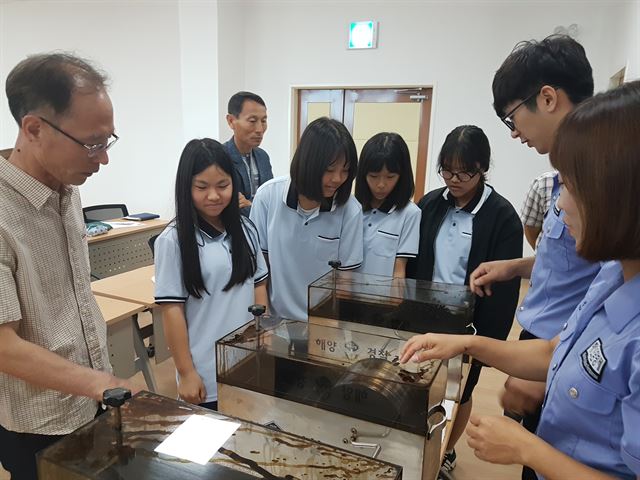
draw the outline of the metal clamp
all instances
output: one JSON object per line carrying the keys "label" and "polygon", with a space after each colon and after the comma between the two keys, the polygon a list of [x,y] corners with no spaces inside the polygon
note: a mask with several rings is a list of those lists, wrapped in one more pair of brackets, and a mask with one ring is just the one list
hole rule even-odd
{"label": "metal clamp", "polygon": [[[427,424],[428,428],[427,435],[427,440],[429,440],[433,437],[437,430],[444,426],[447,420],[446,415],[446,411],[442,404],[438,404],[429,409],[427,416]],[[443,418],[435,424],[430,424],[430,418],[437,414],[441,414]]]}
{"label": "metal clamp", "polygon": [[446,399],[454,401],[459,401],[461,394],[462,367],[463,361],[462,354],[446,361],[447,369],[447,380],[445,396]]}
{"label": "metal clamp", "polygon": [[361,448],[366,449],[364,448],[374,449],[374,451],[372,455],[371,456],[372,459],[376,459],[380,452],[382,448],[380,444],[369,443],[350,441],[351,445],[356,448]]}

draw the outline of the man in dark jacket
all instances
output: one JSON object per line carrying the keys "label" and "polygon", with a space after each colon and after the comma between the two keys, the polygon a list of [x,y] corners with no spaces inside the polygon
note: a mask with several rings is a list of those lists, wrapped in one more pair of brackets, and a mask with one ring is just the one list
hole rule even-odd
{"label": "man in dark jacket", "polygon": [[228,113],[226,117],[229,127],[233,130],[234,134],[232,138],[224,144],[233,161],[236,173],[240,182],[239,204],[243,214],[248,215],[250,211],[251,202],[259,186],[274,177],[268,154],[263,150],[259,146],[267,129],[267,112],[265,103],[261,97],[253,93],[241,91],[237,93],[230,98],[228,105]]}

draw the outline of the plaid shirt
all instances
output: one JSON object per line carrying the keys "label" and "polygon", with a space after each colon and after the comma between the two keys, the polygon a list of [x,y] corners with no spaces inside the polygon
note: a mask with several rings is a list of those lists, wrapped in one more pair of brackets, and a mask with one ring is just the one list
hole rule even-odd
{"label": "plaid shirt", "polygon": [[[0,324],[18,322],[17,334],[22,338],[77,364],[100,370],[110,370],[106,339],[106,325],[91,290],[88,249],[81,208],[80,196],[77,187],[66,187],[60,192],[50,189],[0,156],[0,314]],[[67,434],[93,419],[98,404],[90,398],[74,396],[40,387],[0,372],[0,424],[9,431],[53,435]]]}
{"label": "plaid shirt", "polygon": [[520,216],[524,225],[528,226],[541,228],[544,220],[545,215],[550,206],[554,178],[559,174],[555,171],[546,172],[533,180],[531,184],[523,205]]}

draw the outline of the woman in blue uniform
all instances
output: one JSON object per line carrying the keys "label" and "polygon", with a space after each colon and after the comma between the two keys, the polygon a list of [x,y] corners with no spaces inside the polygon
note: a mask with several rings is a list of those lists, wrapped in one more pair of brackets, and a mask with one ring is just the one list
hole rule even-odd
{"label": "woman in blue uniform", "polygon": [[559,205],[565,212],[565,222],[576,240],[578,254],[591,261],[606,262],[582,301],[565,324],[560,334],[552,340],[535,340],[503,342],[488,338],[426,334],[412,338],[404,348],[401,361],[446,358],[464,352],[511,375],[529,380],[546,381],[545,403],[536,435],[531,434],[513,420],[503,417],[476,417],[471,419],[469,444],[479,458],[495,463],[528,465],[543,479],[640,479],[640,295],[640,225],[636,208],[640,182],[640,82],[635,81],[587,100],[566,117],[559,130],[550,156],[553,166],[560,171],[564,184]]}
{"label": "woman in blue uniform", "polygon": [[[471,273],[483,262],[518,258],[522,256],[523,229],[519,216],[509,201],[500,195],[486,183],[486,175],[490,165],[490,143],[481,128],[471,125],[455,127],[447,136],[438,157],[438,171],[447,186],[431,191],[420,200],[418,207],[422,210],[419,252],[417,258],[409,261],[407,277],[457,285],[468,285]],[[492,296],[476,297],[473,322],[479,334],[505,340],[511,327],[518,300],[520,280],[516,278],[495,286]],[[472,394],[480,375],[482,366],[475,361],[471,366],[461,398],[459,412],[453,427],[442,467],[447,472],[453,469],[456,463],[455,445],[464,431],[472,409]]]}
{"label": "woman in blue uniform", "polygon": [[268,274],[265,262],[259,247],[256,229],[247,218],[240,215],[238,203],[238,187],[231,158],[220,143],[213,139],[190,140],[180,158],[175,184],[176,218],[160,235],[155,242],[155,302],[161,306],[165,336],[176,366],[179,397],[183,400],[217,410],[217,397],[215,341],[252,319],[246,308],[255,303],[267,305],[266,279]]}
{"label": "woman in blue uniform", "polygon": [[367,141],[361,151],[356,179],[355,194],[363,209],[364,260],[362,265],[358,270],[364,273],[404,278],[407,260],[416,256],[418,252],[420,217],[420,209],[411,201],[414,191],[414,183],[409,150],[401,136],[395,133],[379,133]]}
{"label": "woman in blue uniform", "polygon": [[250,217],[258,229],[261,248],[269,264],[270,273],[269,294],[272,313],[289,319],[304,320],[308,319],[307,298],[308,285],[330,270],[329,261],[338,261],[342,270],[356,269],[362,262],[362,211],[358,202],[351,194],[351,186],[357,170],[357,152],[352,138],[345,126],[336,120],[322,117],[309,124],[304,131],[291,163],[289,176],[274,178],[261,186],[254,197]]}

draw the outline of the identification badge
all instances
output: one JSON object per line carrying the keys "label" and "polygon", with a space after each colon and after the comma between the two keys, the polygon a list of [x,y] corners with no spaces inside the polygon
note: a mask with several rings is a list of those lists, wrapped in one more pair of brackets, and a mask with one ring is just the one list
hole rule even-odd
{"label": "identification badge", "polygon": [[607,360],[604,354],[601,339],[598,339],[591,344],[586,350],[581,353],[582,365],[588,375],[596,381],[600,383]]}

